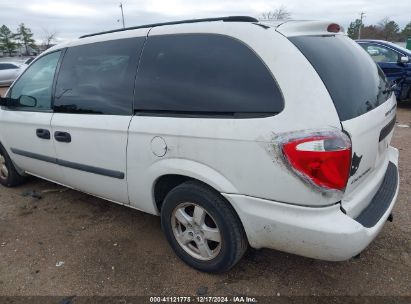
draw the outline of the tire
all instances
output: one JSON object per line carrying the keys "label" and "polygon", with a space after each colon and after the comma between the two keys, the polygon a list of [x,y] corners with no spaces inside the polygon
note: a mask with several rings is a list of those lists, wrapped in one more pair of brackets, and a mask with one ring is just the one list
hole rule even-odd
{"label": "tire", "polygon": [[161,211],[161,222],[163,231],[169,243],[179,258],[193,268],[206,272],[219,273],[227,271],[235,265],[242,257],[248,247],[247,239],[241,223],[236,213],[229,203],[216,191],[195,181],[188,181],[174,188],[168,193],[163,203]]}
{"label": "tire", "polygon": [[12,187],[17,186],[25,182],[26,178],[26,177],[19,174],[15,168],[15,167],[8,154],[4,147],[0,144],[0,184],[7,187]]}

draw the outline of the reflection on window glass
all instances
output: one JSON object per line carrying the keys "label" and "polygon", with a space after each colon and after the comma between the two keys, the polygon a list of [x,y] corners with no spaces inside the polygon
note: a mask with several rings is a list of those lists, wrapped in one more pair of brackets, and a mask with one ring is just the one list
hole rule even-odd
{"label": "reflection on window glass", "polygon": [[59,51],[44,56],[40,58],[29,67],[13,86],[11,92],[11,98],[14,106],[19,106],[18,99],[22,96],[28,96],[33,97],[36,101],[36,105],[32,110],[47,110],[51,108],[52,89],[54,76],[57,65],[61,52]]}
{"label": "reflection on window glass", "polygon": [[222,115],[226,113],[258,113],[271,115],[282,111],[284,104],[282,95],[274,79],[265,65],[248,46],[237,40],[223,35],[207,34],[183,34],[179,35],[166,35],[149,37],[143,52],[136,83],[136,99],[135,104],[136,110],[149,111],[155,111],[209,113]]}
{"label": "reflection on window glass", "polygon": [[145,37],[95,43],[69,48],[65,54],[59,74],[56,87],[56,96],[54,106],[55,112],[70,113],[129,115],[132,113],[132,104],[135,74],[142,45],[144,41]]}
{"label": "reflection on window glass", "polygon": [[323,81],[331,96],[341,121],[348,120],[362,115],[384,103],[390,96],[389,86],[383,72],[378,66],[361,48],[358,44],[348,37],[339,35],[331,36],[299,36],[288,38],[295,44],[311,63]]}
{"label": "reflection on window glass", "polygon": [[380,63],[389,63],[398,62],[399,57],[398,53],[388,48],[377,45],[367,44],[361,44],[361,45],[373,59],[375,62]]}

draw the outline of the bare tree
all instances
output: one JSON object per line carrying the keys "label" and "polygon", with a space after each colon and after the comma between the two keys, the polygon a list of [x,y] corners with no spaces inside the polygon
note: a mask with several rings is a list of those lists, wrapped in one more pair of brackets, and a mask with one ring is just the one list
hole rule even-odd
{"label": "bare tree", "polygon": [[260,20],[264,21],[277,20],[285,20],[290,19],[292,14],[291,13],[285,6],[281,6],[273,11],[270,11],[262,13]]}
{"label": "bare tree", "polygon": [[378,23],[378,27],[381,32],[383,36],[383,39],[389,41],[397,39],[399,35],[400,29],[397,23],[396,22],[391,20],[387,17],[385,17]]}
{"label": "bare tree", "polygon": [[47,29],[43,28],[43,37],[42,35],[43,43],[42,41],[43,46],[47,49],[51,47],[53,42],[55,42],[57,37],[57,31],[51,31]]}

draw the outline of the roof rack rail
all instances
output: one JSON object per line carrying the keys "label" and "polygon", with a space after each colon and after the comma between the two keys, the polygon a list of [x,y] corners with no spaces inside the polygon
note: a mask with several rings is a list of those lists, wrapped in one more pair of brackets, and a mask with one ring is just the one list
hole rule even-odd
{"label": "roof rack rail", "polygon": [[124,31],[137,29],[144,28],[159,27],[157,26],[171,25],[191,23],[208,22],[212,21],[235,22],[259,22],[259,20],[255,18],[247,16],[228,16],[224,17],[207,18],[201,19],[195,19],[176,21],[160,23],[149,24],[138,26],[124,28],[106,31],[90,34],[84,35],[78,38],[83,38],[95,36],[105,34]]}

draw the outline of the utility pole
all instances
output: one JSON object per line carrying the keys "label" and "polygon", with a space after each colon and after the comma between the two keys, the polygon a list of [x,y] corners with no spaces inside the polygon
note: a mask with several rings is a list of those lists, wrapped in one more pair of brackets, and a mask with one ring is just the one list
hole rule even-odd
{"label": "utility pole", "polygon": [[123,10],[123,5],[120,1],[120,5],[119,6],[121,10],[122,18],[122,23],[124,29],[125,27],[124,15]]}
{"label": "utility pole", "polygon": [[360,19],[361,21],[360,26],[358,32],[358,39],[361,39],[361,29],[363,25],[363,19],[365,16],[365,12],[361,12],[360,15]]}

